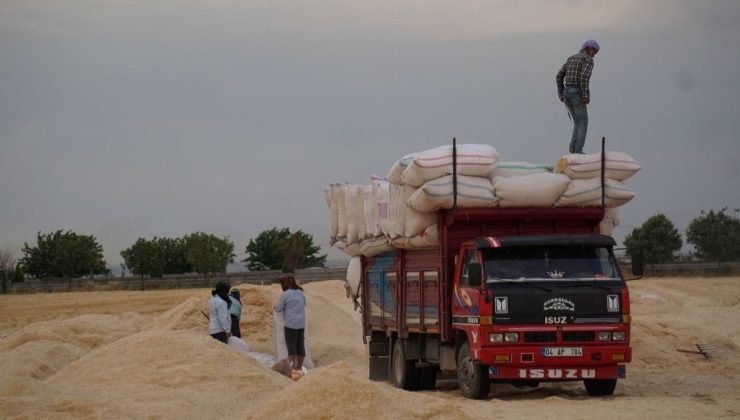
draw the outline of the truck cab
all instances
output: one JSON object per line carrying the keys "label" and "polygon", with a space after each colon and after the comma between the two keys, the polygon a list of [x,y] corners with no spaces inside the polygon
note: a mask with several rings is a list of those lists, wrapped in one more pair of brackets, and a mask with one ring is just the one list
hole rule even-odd
{"label": "truck cab", "polygon": [[458,251],[451,304],[452,326],[456,336],[456,371],[463,394],[472,398],[484,398],[488,393],[491,381],[535,385],[542,381],[583,380],[589,395],[605,395],[613,392],[617,379],[626,373],[623,363],[631,361],[630,335],[629,294],[613,253],[614,239],[597,234],[561,235],[482,237],[463,243]]}

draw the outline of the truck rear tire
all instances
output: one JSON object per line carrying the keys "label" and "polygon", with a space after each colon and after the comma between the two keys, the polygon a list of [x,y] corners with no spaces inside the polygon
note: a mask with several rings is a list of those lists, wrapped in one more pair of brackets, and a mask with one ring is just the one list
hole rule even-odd
{"label": "truck rear tire", "polygon": [[457,375],[460,389],[463,395],[468,398],[477,399],[483,399],[487,398],[490,390],[490,381],[488,377],[488,371],[487,367],[473,360],[469,344],[466,340],[461,346],[457,358]]}
{"label": "truck rear tire", "polygon": [[420,374],[420,390],[434,390],[436,387],[436,381],[438,368],[436,366],[427,367],[419,368]]}
{"label": "truck rear tire", "polygon": [[391,363],[390,374],[392,383],[398,388],[415,391],[419,390],[421,374],[418,368],[415,367],[415,360],[406,360],[406,350],[404,340],[397,339],[394,344],[391,359]]}
{"label": "truck rear tire", "polygon": [[583,381],[588,394],[591,396],[601,396],[612,395],[616,387],[617,379],[588,379]]}

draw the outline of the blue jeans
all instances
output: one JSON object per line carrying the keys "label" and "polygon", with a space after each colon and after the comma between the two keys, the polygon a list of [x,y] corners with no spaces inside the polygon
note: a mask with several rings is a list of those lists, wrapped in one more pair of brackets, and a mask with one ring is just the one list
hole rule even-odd
{"label": "blue jeans", "polygon": [[583,153],[583,149],[586,137],[588,122],[587,106],[582,103],[580,88],[572,87],[566,87],[564,91],[564,102],[574,123],[571,140],[569,148],[570,153]]}

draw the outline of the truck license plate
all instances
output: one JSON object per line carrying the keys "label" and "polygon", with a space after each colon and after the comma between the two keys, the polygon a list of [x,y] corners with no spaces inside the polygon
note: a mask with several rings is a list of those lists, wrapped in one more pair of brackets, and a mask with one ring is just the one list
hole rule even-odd
{"label": "truck license plate", "polygon": [[542,355],[545,357],[580,357],[583,355],[582,348],[578,347],[543,347],[542,350]]}

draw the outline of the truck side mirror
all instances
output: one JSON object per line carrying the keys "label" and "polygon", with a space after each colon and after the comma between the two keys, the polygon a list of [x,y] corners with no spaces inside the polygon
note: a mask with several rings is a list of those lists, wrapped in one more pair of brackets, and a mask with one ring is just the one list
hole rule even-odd
{"label": "truck side mirror", "polygon": [[480,263],[470,263],[468,267],[468,277],[469,285],[475,287],[480,287],[482,279],[482,269]]}
{"label": "truck side mirror", "polygon": [[631,264],[632,272],[633,276],[637,276],[638,278],[643,276],[644,268],[643,254],[639,252],[635,252],[631,257]]}

